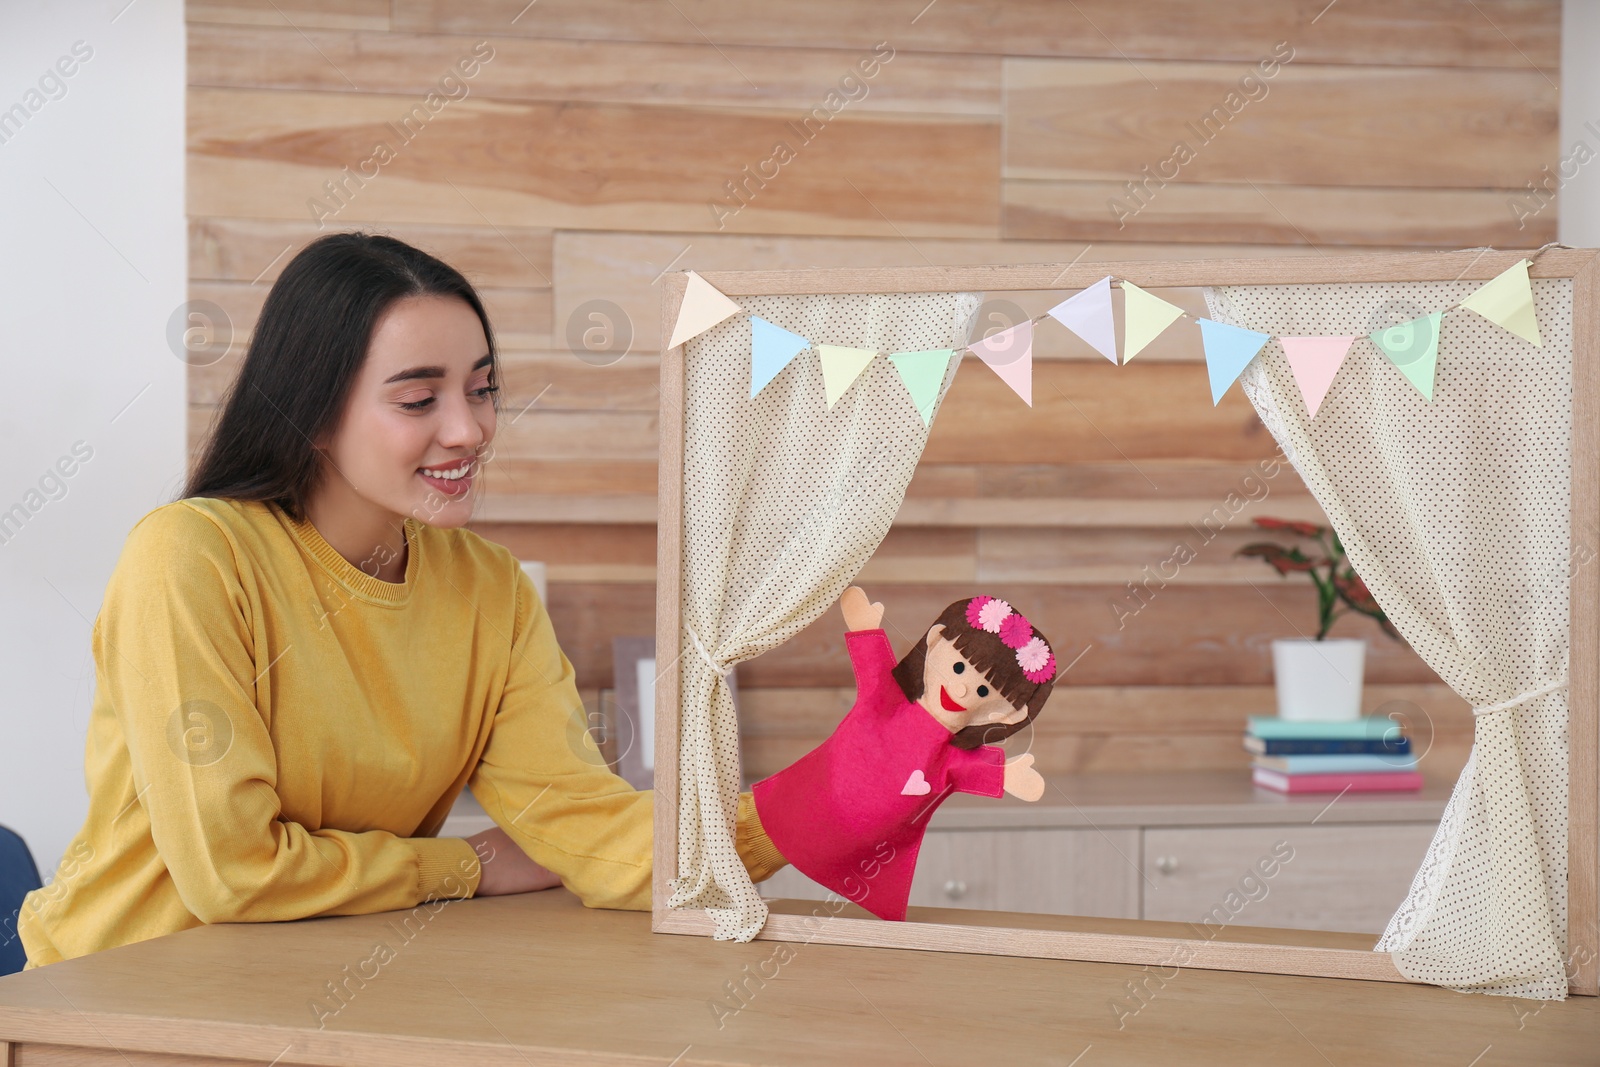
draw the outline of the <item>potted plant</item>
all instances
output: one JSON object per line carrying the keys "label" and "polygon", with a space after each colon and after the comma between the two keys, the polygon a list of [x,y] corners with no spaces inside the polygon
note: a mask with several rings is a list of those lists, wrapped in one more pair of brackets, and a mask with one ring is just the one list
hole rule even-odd
{"label": "potted plant", "polygon": [[1275,542],[1253,542],[1236,551],[1235,556],[1259,556],[1285,578],[1296,571],[1307,574],[1318,590],[1319,624],[1315,638],[1273,639],[1274,676],[1279,718],[1294,720],[1341,721],[1360,717],[1366,640],[1358,638],[1328,639],[1327,635],[1336,617],[1354,612],[1372,617],[1391,638],[1405,643],[1359,576],[1348,563],[1337,533],[1326,527],[1307,522],[1258,517],[1253,520],[1258,528],[1315,540],[1315,551],[1309,555],[1297,544],[1286,547]]}

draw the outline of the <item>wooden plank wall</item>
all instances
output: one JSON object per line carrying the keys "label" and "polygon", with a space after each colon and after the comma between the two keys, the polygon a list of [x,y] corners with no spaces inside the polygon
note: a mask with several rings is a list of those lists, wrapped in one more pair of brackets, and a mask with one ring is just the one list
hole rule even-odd
{"label": "wooden plank wall", "polygon": [[[549,565],[551,613],[590,702],[611,685],[610,637],[653,631],[658,280],[665,270],[1336,254],[1377,249],[1536,246],[1555,237],[1555,211],[1529,190],[1557,161],[1558,0],[1273,1],[1216,10],[1184,0],[853,3],[612,0],[190,0],[188,176],[192,297],[224,308],[235,343],[216,365],[191,369],[190,441],[197,445],[238,365],[266,290],[298,247],[329,229],[382,229],[446,258],[480,285],[504,350],[505,403],[477,530]],[[1250,480],[1275,447],[1237,388],[1213,410],[1193,324],[1184,323],[1122,370],[1046,323],[1039,331],[1034,409],[969,360],[940,414],[899,522],[860,580],[887,603],[898,649],[947,602],[980,591],[1012,598],[1075,664],[1030,742],[1047,770],[1241,767],[1241,716],[1271,709],[1270,641],[1314,628],[1312,589],[1233,556],[1252,514],[1320,517],[1293,470]],[[788,646],[741,667],[748,774],[768,774],[815,743],[850,703],[836,609]],[[1332,634],[1370,637],[1368,709],[1403,713],[1424,743],[1430,773],[1456,774],[1471,738],[1468,710],[1415,655],[1353,617]],[[982,330],[1044,311],[1059,295],[991,294]],[[1181,540],[1199,551],[1190,564],[1162,569]],[[1203,314],[1199,292],[1166,291],[1166,297]],[[459,62],[476,60],[472,77],[443,80]],[[393,157],[362,168],[382,140]]]}

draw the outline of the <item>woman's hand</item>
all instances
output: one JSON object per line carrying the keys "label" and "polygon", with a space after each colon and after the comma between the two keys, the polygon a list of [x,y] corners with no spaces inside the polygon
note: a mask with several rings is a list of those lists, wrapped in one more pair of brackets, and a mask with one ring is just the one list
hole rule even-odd
{"label": "woman's hand", "polygon": [[857,586],[850,586],[842,594],[839,601],[848,631],[873,630],[881,627],[884,608],[882,603],[869,603],[864,590]]}
{"label": "woman's hand", "polygon": [[551,888],[562,884],[560,878],[528,857],[503,829],[496,826],[465,839],[474,846],[482,869],[476,897],[523,893]]}
{"label": "woman's hand", "polygon": [[1045,783],[1041,775],[1033,768],[1034,758],[1033,753],[1026,753],[1004,764],[1004,774],[1003,787],[1006,792],[1030,802],[1038,801],[1043,795]]}

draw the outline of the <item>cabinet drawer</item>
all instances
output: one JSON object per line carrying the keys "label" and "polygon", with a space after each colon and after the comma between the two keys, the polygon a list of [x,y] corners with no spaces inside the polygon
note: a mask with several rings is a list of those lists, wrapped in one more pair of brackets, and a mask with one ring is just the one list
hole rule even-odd
{"label": "cabinet drawer", "polygon": [[[1000,831],[986,830],[930,831],[925,835],[909,900],[910,905],[1126,918],[1139,916],[1138,830],[1095,830],[1029,829]],[[822,899],[828,891],[788,866],[757,887],[765,898]]]}
{"label": "cabinet drawer", "polygon": [[1261,926],[1380,934],[1406,895],[1436,830],[1435,822],[1331,825],[1144,829],[1142,855],[1145,877],[1142,917],[1149,919],[1192,922],[1207,936],[1230,925]]}

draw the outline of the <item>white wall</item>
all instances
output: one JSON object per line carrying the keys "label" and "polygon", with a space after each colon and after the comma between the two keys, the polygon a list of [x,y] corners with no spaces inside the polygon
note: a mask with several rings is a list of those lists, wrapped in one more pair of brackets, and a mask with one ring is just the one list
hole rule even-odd
{"label": "white wall", "polygon": [[0,524],[0,591],[0,820],[26,839],[47,881],[87,810],[83,746],[94,681],[89,631],[127,532],[140,516],[179,492],[184,468],[185,364],[168,346],[168,319],[185,299],[184,134],[185,35],[181,0],[69,0],[0,0],[0,457]]}
{"label": "white wall", "polygon": [[1559,158],[1549,164],[1557,186],[1558,240],[1573,247],[1600,247],[1600,61],[1600,4],[1590,0],[1563,0],[1560,93],[1561,100]]}

